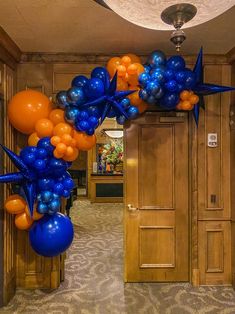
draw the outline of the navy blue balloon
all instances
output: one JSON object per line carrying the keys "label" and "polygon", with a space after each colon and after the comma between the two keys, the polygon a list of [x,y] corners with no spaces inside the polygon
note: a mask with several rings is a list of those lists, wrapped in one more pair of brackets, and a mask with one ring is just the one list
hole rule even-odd
{"label": "navy blue balloon", "polygon": [[116,111],[113,109],[112,109],[107,113],[107,117],[110,118],[114,118],[116,115]]}
{"label": "navy blue balloon", "polygon": [[151,81],[147,84],[146,89],[146,90],[149,95],[153,95],[157,94],[158,90],[159,92],[160,87],[159,83],[156,81]]}
{"label": "navy blue balloon", "polygon": [[186,75],[185,71],[178,71],[177,73],[176,71],[175,78],[177,82],[183,84],[185,81],[186,76],[185,73]]}
{"label": "navy blue balloon", "polygon": [[120,116],[116,118],[117,123],[121,125],[125,125],[124,124],[126,120],[125,116],[124,115],[120,115]]}
{"label": "navy blue balloon", "polygon": [[177,90],[180,94],[184,89],[184,85],[179,83],[178,82],[178,86]]}
{"label": "navy blue balloon", "polygon": [[91,128],[87,130],[86,133],[86,134],[91,136],[92,135],[94,134],[95,130],[94,128]]}
{"label": "navy blue balloon", "polygon": [[180,56],[173,56],[169,58],[167,62],[167,67],[175,71],[179,71],[184,69],[185,67],[185,60]]}
{"label": "navy blue balloon", "polygon": [[74,182],[72,178],[67,178],[63,180],[63,183],[64,189],[70,190],[74,188]]}
{"label": "navy blue balloon", "polygon": [[88,131],[86,130],[90,129],[91,126],[90,125],[88,122],[89,121],[84,120],[80,120],[82,121],[78,121],[76,124],[76,128],[77,126],[78,130],[83,131]]}
{"label": "navy blue balloon", "polygon": [[150,54],[150,55],[148,59],[148,63],[154,68],[161,65],[165,65],[166,61],[166,57],[164,53],[162,51],[158,50],[154,51]]}
{"label": "navy blue balloon", "polygon": [[175,80],[172,80],[168,81],[166,84],[165,82],[165,87],[167,91],[172,92],[177,92],[178,88],[178,85],[176,81]]}
{"label": "navy blue balloon", "polygon": [[138,79],[141,86],[145,87],[149,81],[150,79],[150,75],[148,73],[144,72],[140,74]]}
{"label": "navy blue balloon", "polygon": [[37,155],[38,158],[43,159],[47,157],[48,155],[46,149],[42,148],[38,148],[37,151],[36,155]]}
{"label": "navy blue balloon", "polygon": [[104,84],[101,79],[97,78],[91,78],[84,87],[84,90],[86,95],[88,99],[93,100],[98,98],[104,95],[105,90],[104,88]]}
{"label": "navy blue balloon", "polygon": [[97,128],[99,124],[99,121],[97,117],[93,116],[92,116],[88,118],[88,122],[91,127],[93,128]]}
{"label": "navy blue balloon", "polygon": [[81,75],[74,77],[74,79],[72,81],[71,86],[78,87],[84,87],[88,81],[88,78],[82,75]]}
{"label": "navy blue balloon", "polygon": [[54,185],[54,180],[49,178],[42,178],[38,180],[38,188],[40,191],[44,191],[53,189]]}
{"label": "navy blue balloon", "polygon": [[57,177],[55,176],[61,176],[62,173],[63,175],[63,172],[67,170],[67,163],[64,161],[63,160],[52,157],[49,162],[49,167],[50,171],[53,175],[53,176]]}
{"label": "navy blue balloon", "polygon": [[64,109],[65,107],[69,105],[68,99],[67,96],[67,92],[65,91],[61,91],[57,93],[56,98],[57,104],[58,104],[60,108]]}
{"label": "navy blue balloon", "polygon": [[97,67],[93,69],[91,73],[91,78],[97,78],[101,79],[104,84],[106,84],[106,81],[107,79],[110,80],[110,77],[108,72],[106,68],[102,67]]}
{"label": "navy blue balloon", "polygon": [[186,70],[185,73],[185,79],[184,83],[185,89],[191,89],[195,86],[196,82],[196,78],[195,73],[190,70]]}
{"label": "navy blue balloon", "polygon": [[139,113],[139,112],[138,108],[134,106],[130,106],[128,110],[127,109],[127,113],[130,119],[133,119],[137,117]]}
{"label": "navy blue balloon", "polygon": [[167,81],[169,80],[173,80],[174,79],[176,74],[174,70],[170,69],[167,68],[164,72],[164,76]]}
{"label": "navy blue balloon", "polygon": [[87,111],[90,116],[97,116],[95,117],[99,118],[101,117],[101,113],[98,107],[94,106],[90,106],[92,107],[88,107]]}
{"label": "navy blue balloon", "polygon": [[130,100],[129,98],[125,98],[121,100],[120,105],[123,106],[124,109],[126,109],[131,105]]}
{"label": "navy blue balloon", "polygon": [[88,111],[84,110],[83,110],[81,111],[80,111],[77,118],[79,119],[77,120],[88,120],[89,116]]}
{"label": "navy blue balloon", "polygon": [[54,192],[55,193],[61,196],[63,194],[64,188],[63,184],[61,183],[56,183],[54,186],[53,190]]}
{"label": "navy blue balloon", "polygon": [[45,138],[41,138],[38,142],[37,147],[40,148],[44,148],[50,156],[51,155],[52,155],[54,150],[54,146],[52,145],[51,145],[50,141],[50,137],[43,137]]}
{"label": "navy blue balloon", "polygon": [[37,208],[37,212],[41,214],[44,214],[48,212],[48,208],[47,204],[46,204],[42,202],[38,202]]}
{"label": "navy blue balloon", "polygon": [[72,103],[76,103],[78,105],[82,105],[86,100],[85,94],[82,88],[80,87],[71,87],[67,92],[68,100],[72,102]]}
{"label": "navy blue balloon", "polygon": [[165,108],[166,109],[170,110],[175,108],[179,101],[179,95],[176,93],[166,93],[162,98],[160,102],[161,106]]}
{"label": "navy blue balloon", "polygon": [[159,98],[163,97],[164,93],[164,91],[161,87],[158,92],[159,93],[157,93],[154,95],[155,99],[161,99]]}
{"label": "navy blue balloon", "polygon": [[147,90],[145,89],[141,89],[139,92],[139,96],[142,100],[146,101],[147,100],[149,96]]}
{"label": "navy blue balloon", "polygon": [[29,237],[30,243],[35,252],[40,255],[47,257],[53,257],[61,254],[68,249],[72,242],[74,234],[73,226],[69,218],[60,213],[56,213],[52,216],[48,215],[44,215],[41,219],[34,223],[29,232]]}
{"label": "navy blue balloon", "polygon": [[148,97],[147,102],[150,104],[156,104],[156,100],[155,96],[152,95]]}
{"label": "navy blue balloon", "polygon": [[65,113],[65,120],[70,123],[73,123],[73,125],[78,117],[80,111],[77,107],[73,106],[70,106],[66,108]]}
{"label": "navy blue balloon", "polygon": [[31,153],[26,151],[27,152],[21,152],[21,157],[23,161],[26,165],[31,165],[35,162],[36,158],[36,154],[35,153]]}
{"label": "navy blue balloon", "polygon": [[71,194],[70,190],[68,190],[64,189],[62,196],[65,198],[69,198]]}
{"label": "navy blue balloon", "polygon": [[41,171],[45,169],[46,169],[46,161],[42,159],[36,159],[34,163],[33,164],[34,168],[39,171]]}

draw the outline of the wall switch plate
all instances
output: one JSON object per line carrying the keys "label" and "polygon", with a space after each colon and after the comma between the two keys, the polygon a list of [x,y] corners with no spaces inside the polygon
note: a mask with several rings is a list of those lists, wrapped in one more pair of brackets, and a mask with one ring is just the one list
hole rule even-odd
{"label": "wall switch plate", "polygon": [[207,142],[208,147],[213,147],[213,148],[218,146],[218,140],[217,133],[208,133],[208,144]]}

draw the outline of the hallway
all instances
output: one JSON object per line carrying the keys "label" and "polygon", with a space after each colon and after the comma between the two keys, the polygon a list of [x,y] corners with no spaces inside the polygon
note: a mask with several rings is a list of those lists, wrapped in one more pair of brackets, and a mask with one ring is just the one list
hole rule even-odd
{"label": "hallway", "polygon": [[178,314],[193,313],[221,313],[226,314],[235,312],[235,293],[231,287],[206,287],[194,288],[187,284],[127,284],[123,285],[123,251],[122,204],[90,204],[88,200],[76,201],[71,213],[75,229],[75,238],[71,247],[67,254],[65,282],[54,292],[18,290],[14,298],[7,307],[1,309],[0,313],[22,313],[27,314],[31,313],[80,314],[117,314],[122,313],[135,314],[139,313],[143,314],[166,313]]}

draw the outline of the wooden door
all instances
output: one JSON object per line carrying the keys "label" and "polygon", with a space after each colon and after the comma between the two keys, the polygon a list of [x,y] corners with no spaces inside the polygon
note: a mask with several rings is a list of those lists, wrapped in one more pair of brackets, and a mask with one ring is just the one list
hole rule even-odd
{"label": "wooden door", "polygon": [[158,282],[189,281],[188,214],[188,122],[186,113],[178,117],[160,113],[148,113],[142,117],[132,122],[129,127],[125,127],[125,246],[125,282],[143,282],[148,281]]}

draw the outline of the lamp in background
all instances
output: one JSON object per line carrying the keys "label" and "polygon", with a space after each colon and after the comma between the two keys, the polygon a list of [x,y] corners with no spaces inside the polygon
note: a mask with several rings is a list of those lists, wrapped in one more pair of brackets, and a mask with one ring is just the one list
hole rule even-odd
{"label": "lamp in background", "polygon": [[121,129],[103,129],[103,131],[106,135],[112,139],[119,139],[123,137],[123,130]]}

